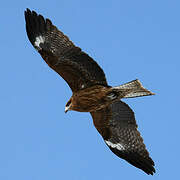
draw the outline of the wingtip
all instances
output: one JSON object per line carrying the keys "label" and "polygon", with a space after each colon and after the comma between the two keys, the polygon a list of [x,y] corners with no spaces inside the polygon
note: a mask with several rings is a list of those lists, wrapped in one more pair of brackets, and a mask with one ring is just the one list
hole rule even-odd
{"label": "wingtip", "polygon": [[151,171],[147,171],[149,172],[142,170],[148,175],[152,175],[153,176],[156,172],[156,170],[154,168],[153,166],[153,168]]}
{"label": "wingtip", "polygon": [[127,154],[125,151],[121,151],[115,148],[110,146],[106,143],[112,152],[118,156],[119,157],[125,160],[137,168],[141,169],[144,172],[148,175],[155,175],[153,174],[157,171],[155,171],[155,166],[154,168],[155,164],[154,161],[149,156],[145,158],[140,155],[139,154],[134,152],[132,153],[128,152]]}
{"label": "wingtip", "polygon": [[27,9],[23,12],[27,15],[29,14],[30,16],[30,14],[38,16],[37,15],[37,13],[33,10],[28,9],[30,8],[25,8]]}
{"label": "wingtip", "polygon": [[27,7],[24,11],[25,14],[30,13],[31,13],[31,10],[28,8]]}

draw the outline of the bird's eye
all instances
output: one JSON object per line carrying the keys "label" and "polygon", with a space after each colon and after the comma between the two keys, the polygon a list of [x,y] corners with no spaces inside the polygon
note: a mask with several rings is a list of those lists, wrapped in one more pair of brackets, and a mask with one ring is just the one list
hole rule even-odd
{"label": "bird's eye", "polygon": [[71,101],[68,101],[66,105],[68,107],[71,103]]}

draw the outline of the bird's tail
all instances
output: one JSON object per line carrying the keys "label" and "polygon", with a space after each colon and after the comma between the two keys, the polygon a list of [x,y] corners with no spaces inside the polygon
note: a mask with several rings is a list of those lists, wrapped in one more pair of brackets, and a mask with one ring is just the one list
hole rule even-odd
{"label": "bird's tail", "polygon": [[115,90],[115,91],[120,93],[121,98],[131,98],[145,96],[153,95],[155,94],[150,91],[144,88],[141,83],[137,78],[136,80],[134,80],[125,84],[111,88],[114,90]]}

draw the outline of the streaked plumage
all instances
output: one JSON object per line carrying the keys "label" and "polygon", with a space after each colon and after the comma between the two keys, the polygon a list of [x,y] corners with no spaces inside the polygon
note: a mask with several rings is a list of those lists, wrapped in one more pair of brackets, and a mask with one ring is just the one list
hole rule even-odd
{"label": "streaked plumage", "polygon": [[139,80],[135,80],[117,87],[112,87],[108,85],[103,71],[99,65],[89,56],[71,42],[68,37],[56,28],[49,19],[44,19],[43,16],[39,15],[35,12],[28,9],[25,11],[26,29],[28,37],[31,43],[41,55],[45,62],[63,78],[68,84],[72,90],[73,94],[69,101],[66,103],[65,111],[72,110],[83,112],[90,112],[92,116],[94,125],[103,138],[105,142],[111,150],[113,152],[118,156],[126,160],[133,165],[141,169],[148,174],[152,174],[155,172],[153,160],[150,157],[148,151],[147,151],[139,132],[138,132],[134,114],[128,105],[121,101],[120,99],[125,98],[152,95],[154,94],[143,87]]}

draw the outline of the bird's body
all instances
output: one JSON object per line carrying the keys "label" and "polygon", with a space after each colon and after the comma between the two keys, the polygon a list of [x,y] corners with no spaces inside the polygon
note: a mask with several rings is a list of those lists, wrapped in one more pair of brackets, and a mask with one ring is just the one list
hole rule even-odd
{"label": "bird's body", "polygon": [[65,111],[72,110],[83,112],[90,112],[93,119],[93,122],[96,128],[103,138],[110,150],[118,156],[124,159],[133,165],[147,173],[152,175],[155,171],[154,167],[154,163],[149,154],[137,129],[134,113],[128,105],[120,100],[123,98],[128,98],[152,95],[154,94],[143,87],[139,80],[135,80],[119,86],[113,87],[109,86],[104,73],[100,66],[89,56],[71,42],[68,37],[56,28],[49,19],[44,19],[43,16],[39,15],[35,12],[28,9],[25,11],[26,27],[27,34],[31,43],[41,55],[45,62],[67,82],[73,92],[72,96],[65,106]]}
{"label": "bird's body", "polygon": [[71,96],[70,100],[72,104],[71,110],[73,110],[81,112],[92,112],[105,107],[110,103],[107,99],[106,96],[108,92],[110,92],[111,87],[107,87],[100,85],[96,85],[85,89],[80,90],[77,92],[73,93],[72,98]]}
{"label": "bird's body", "polygon": [[143,92],[146,95],[150,95],[154,94],[144,88],[138,80],[134,80],[134,81],[115,87],[99,85],[95,85],[88,88],[82,89],[76,92],[75,91],[67,104],[70,102],[71,105],[68,110],[73,110],[81,112],[91,112],[96,111],[102,109],[111,104],[114,102],[118,101],[123,98],[132,97],[144,96]]}

